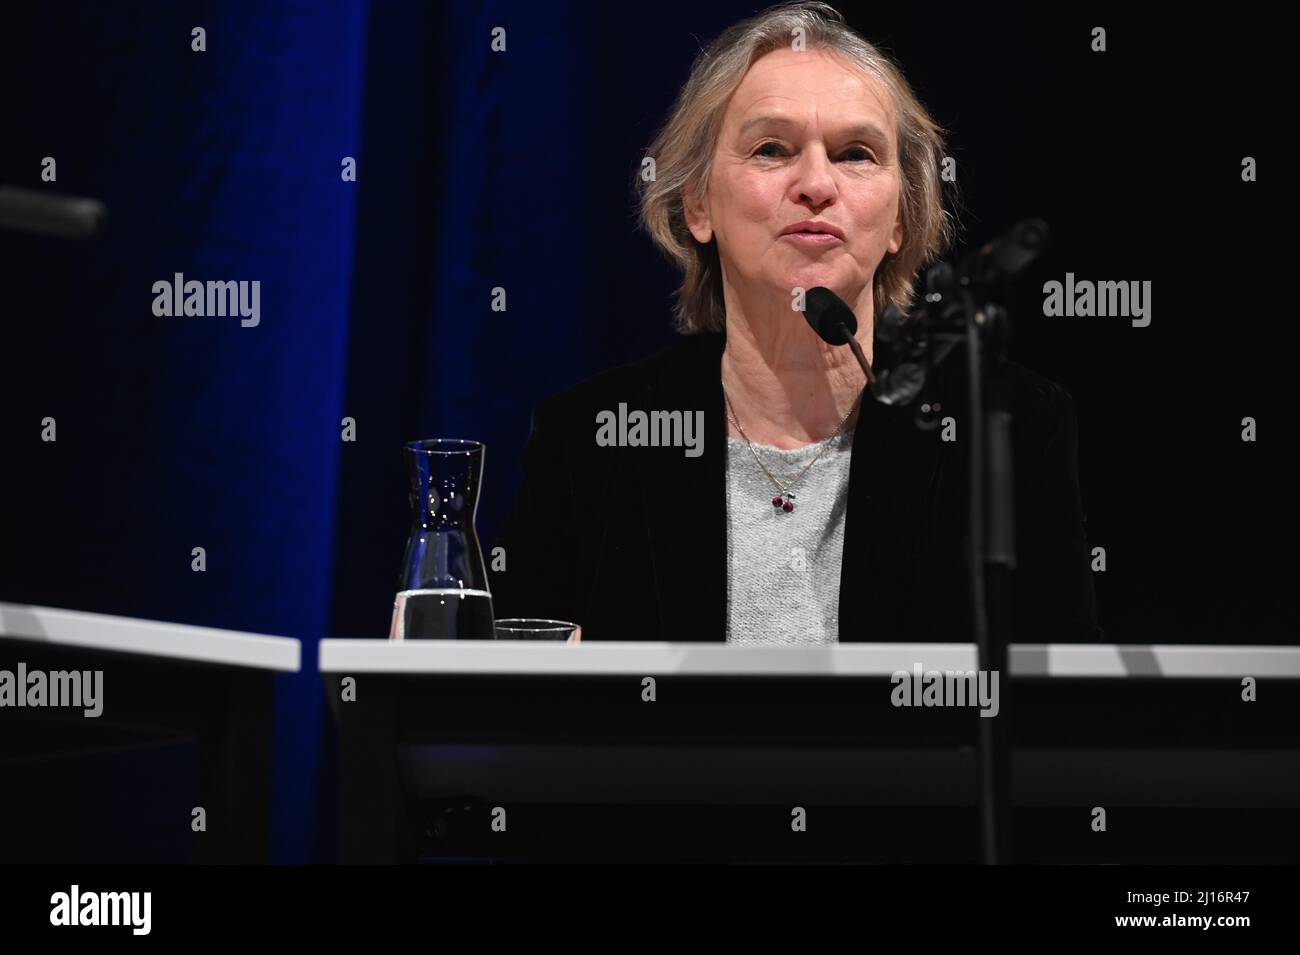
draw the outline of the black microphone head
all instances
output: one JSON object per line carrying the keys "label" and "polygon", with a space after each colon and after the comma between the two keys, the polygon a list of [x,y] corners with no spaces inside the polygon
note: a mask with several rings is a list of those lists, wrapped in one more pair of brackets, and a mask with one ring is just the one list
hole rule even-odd
{"label": "black microphone head", "polygon": [[823,287],[814,287],[805,293],[805,317],[812,329],[827,343],[834,346],[847,344],[849,340],[857,331],[857,320],[851,308],[830,289]]}
{"label": "black microphone head", "polygon": [[1044,251],[1050,238],[1050,231],[1043,219],[1031,218],[1017,223],[1010,232],[986,244],[976,251],[972,260],[966,265],[965,274],[974,282],[985,285],[1004,285],[1010,282]]}

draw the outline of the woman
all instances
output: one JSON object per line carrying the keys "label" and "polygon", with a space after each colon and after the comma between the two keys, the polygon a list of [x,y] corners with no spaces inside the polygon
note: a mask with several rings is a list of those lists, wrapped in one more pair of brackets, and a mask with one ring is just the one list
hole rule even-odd
{"label": "woman", "polygon": [[[871,361],[874,317],[890,303],[905,309],[920,266],[943,250],[951,233],[940,190],[941,134],[896,67],[823,3],[779,6],[728,29],[700,56],[649,153],[655,176],[641,185],[640,218],[651,239],[684,270],[676,308],[681,341],[651,358],[600,375],[537,406],[523,462],[524,484],[501,540],[507,563],[491,580],[497,616],[546,616],[579,622],[584,638],[824,645],[840,641],[968,641],[971,637],[965,552],[966,445],[914,427],[911,411],[875,403],[850,349],[823,343],[795,308],[798,290],[825,285],[851,306],[860,322],[856,338]],[[1021,368],[1013,367],[1018,569],[1014,597],[1017,641],[1098,640],[1078,485],[1072,403],[1063,389]],[[679,439],[670,447],[628,426],[638,412],[702,425],[702,440],[689,447],[690,428],[661,437]],[[958,409],[961,383],[950,381],[943,400]]]}

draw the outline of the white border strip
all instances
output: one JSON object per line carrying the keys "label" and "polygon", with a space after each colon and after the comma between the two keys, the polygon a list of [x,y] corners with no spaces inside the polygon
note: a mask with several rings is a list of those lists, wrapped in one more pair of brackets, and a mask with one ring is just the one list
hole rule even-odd
{"label": "white border strip", "polygon": [[259,635],[196,626],[37,606],[0,603],[0,639],[18,639],[111,652],[146,654],[157,657],[298,673],[301,668],[301,643],[295,638]]}
{"label": "white border strip", "polygon": [[[725,644],[596,641],[577,644],[537,641],[407,641],[326,639],[320,642],[320,670],[325,673],[568,674],[636,675],[641,674],[819,676],[888,676],[899,670],[910,671],[919,662],[924,670],[974,670],[976,659],[974,644],[845,644],[823,648],[729,646]],[[1103,678],[1300,678],[1300,647],[1143,645],[1024,645],[1012,646],[1013,674],[1022,677]]]}

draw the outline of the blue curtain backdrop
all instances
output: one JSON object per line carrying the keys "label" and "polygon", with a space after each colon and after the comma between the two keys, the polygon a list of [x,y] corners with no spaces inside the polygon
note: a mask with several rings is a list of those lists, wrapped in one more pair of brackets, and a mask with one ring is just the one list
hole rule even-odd
{"label": "blue curtain backdrop", "polygon": [[[303,673],[278,679],[275,723],[274,852],[278,860],[310,859],[317,824],[316,793],[323,701],[315,668],[317,640],[329,627],[345,394],[358,191],[339,180],[340,157],[360,154],[367,6],[359,1],[322,4],[198,3],[54,4],[20,12],[4,88],[18,92],[18,135],[4,148],[4,182],[103,198],[112,221],[105,240],[89,245],[6,237],[8,366],[15,392],[6,396],[6,445],[24,465],[27,494],[5,517],[23,547],[20,570],[7,581],[6,599],[298,637],[303,640]],[[245,328],[232,318],[158,318],[152,314],[152,284],[173,277],[260,281],[260,324]],[[33,445],[31,424],[49,415],[56,419],[58,442]],[[57,160],[57,183],[38,180],[44,156]],[[171,764],[161,757],[134,780],[165,776]],[[194,26],[206,28],[206,53],[190,49]],[[190,570],[194,547],[206,549],[206,573]],[[116,773],[100,766],[100,789]]]}
{"label": "blue curtain backdrop", "polygon": [[[172,1],[59,3],[7,8],[0,70],[11,120],[0,132],[0,182],[104,199],[112,213],[105,238],[85,244],[1,234],[4,489],[2,599],[292,636],[303,640],[303,672],[277,682],[274,853],[281,862],[331,857],[335,772],[315,648],[323,636],[383,636],[407,526],[401,443],[422,436],[476,437],[489,445],[478,530],[489,545],[514,491],[532,404],[592,373],[667,344],[673,275],[634,227],[629,182],[701,43],[758,4],[669,2],[622,10],[586,3]],[[1240,190],[1234,171],[1243,152],[1282,159],[1257,91],[1280,85],[1283,58],[1258,51],[1206,87],[1195,82],[1207,42],[1253,50],[1262,36],[1235,22],[1141,23],[1124,11],[1107,13],[1116,49],[1103,70],[1074,34],[1089,17],[1048,21],[1003,10],[869,8],[849,19],[900,56],[922,97],[953,132],[971,239],[985,239],[1032,213],[1058,226],[1059,244],[1041,274],[1156,280],[1162,312],[1145,336],[1117,324],[1017,325],[1017,357],[1072,390],[1080,411],[1083,484],[1093,537],[1108,544],[1117,570],[1097,581],[1104,625],[1115,640],[1286,642],[1295,631],[1294,607],[1283,602],[1295,557],[1280,535],[1260,544],[1260,530],[1285,526],[1266,502],[1284,499],[1285,445],[1205,444],[1247,414],[1288,406],[1279,370],[1285,340],[1267,354],[1221,330],[1224,316],[1206,303],[1231,301],[1238,316],[1267,313],[1273,301],[1243,278],[1259,266],[1258,251],[1236,242],[1215,246],[1216,267],[1185,281],[1199,245],[1187,211],[1238,236],[1267,234],[1277,193]],[[261,281],[261,324],[244,329],[235,318],[155,318],[151,285],[179,273],[201,280]],[[185,759],[165,754],[98,772],[97,780],[163,778]],[[1185,405],[1206,389],[1196,344],[1212,341],[1222,400]],[[40,443],[40,421],[56,418],[58,442]],[[1221,133],[1212,143],[1197,138],[1209,112]],[[57,159],[57,182],[39,180],[44,156]],[[192,547],[206,548],[207,572],[191,571]],[[1197,140],[1195,164],[1167,144]],[[357,182],[341,180],[343,157],[357,159]],[[191,50],[191,29],[206,29],[206,52]],[[343,417],[356,419],[356,441],[341,441]],[[505,28],[505,53],[490,49],[495,27]],[[506,312],[490,308],[496,287],[506,290]],[[1294,344],[1294,322],[1272,331]],[[1036,308],[1032,280],[1020,311]],[[1153,139],[1153,115],[1169,134]]]}
{"label": "blue curtain backdrop", "polygon": [[[315,650],[322,636],[383,636],[408,524],[401,443],[434,434],[476,437],[489,446],[479,525],[485,544],[496,534],[513,491],[532,402],[606,365],[634,358],[668,342],[669,271],[631,230],[629,183],[642,147],[672,93],[662,81],[611,87],[601,76],[630,69],[606,19],[585,5],[374,2],[60,3],[16,10],[5,38],[4,88],[23,91],[0,161],[0,182],[104,199],[110,210],[110,230],[90,244],[0,234],[5,272],[4,441],[21,470],[5,473],[2,599],[298,637],[304,646],[302,673],[276,678],[274,857],[281,862],[331,857],[335,772]],[[237,318],[155,317],[152,284],[178,273],[186,279],[260,281],[260,324],[242,328]],[[46,781],[58,790],[193,771],[188,754],[163,750],[153,757],[63,766]],[[184,857],[184,838],[157,824],[176,788],[155,786],[114,809],[129,830],[155,825],[158,857]],[[681,79],[696,48],[685,30],[662,30],[645,48],[653,75]],[[86,825],[81,857],[120,858],[109,835]],[[625,255],[661,294],[649,296],[623,273],[592,265]],[[710,32],[728,21],[724,9],[694,20]],[[57,443],[38,441],[43,418],[56,419]],[[43,157],[56,159],[56,182],[41,182]],[[356,159],[357,182],[341,179],[343,157]],[[489,48],[494,27],[505,28],[505,54]],[[206,572],[191,570],[193,547],[206,549]],[[341,440],[343,417],[356,420],[356,441]],[[507,311],[492,311],[492,289],[505,289]],[[194,27],[204,27],[206,51],[192,50]]]}

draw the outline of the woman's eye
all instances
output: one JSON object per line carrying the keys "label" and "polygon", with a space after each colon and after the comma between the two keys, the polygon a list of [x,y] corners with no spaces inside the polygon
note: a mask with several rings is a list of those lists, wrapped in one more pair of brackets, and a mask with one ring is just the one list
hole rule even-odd
{"label": "woman's eye", "polygon": [[[852,162],[875,161],[875,155],[867,147],[857,146],[851,147],[842,154],[842,158]],[[760,145],[753,151],[752,156],[766,158],[778,158],[784,154],[784,148],[776,142],[768,142]]]}

